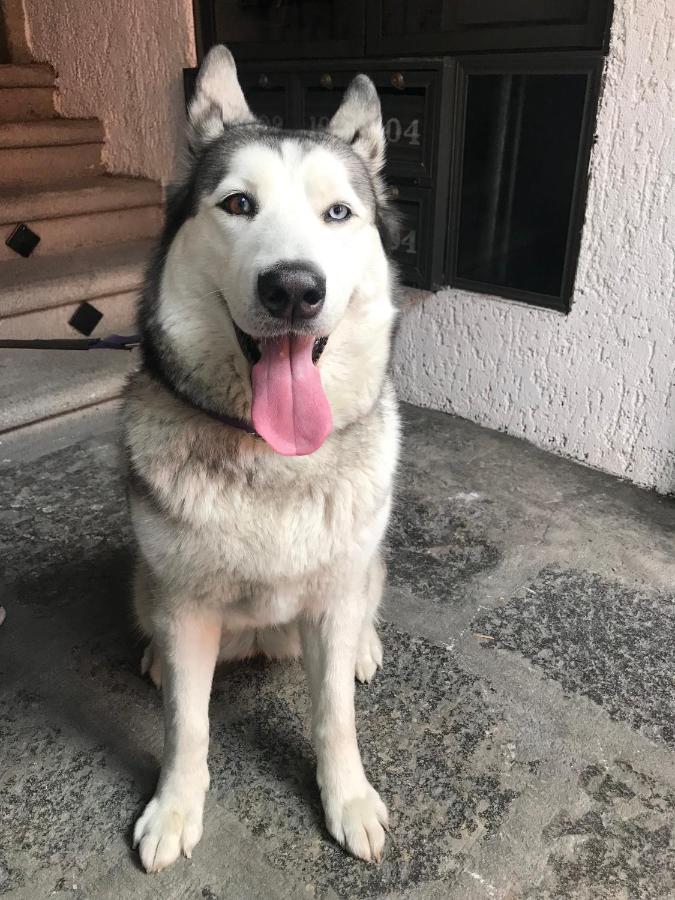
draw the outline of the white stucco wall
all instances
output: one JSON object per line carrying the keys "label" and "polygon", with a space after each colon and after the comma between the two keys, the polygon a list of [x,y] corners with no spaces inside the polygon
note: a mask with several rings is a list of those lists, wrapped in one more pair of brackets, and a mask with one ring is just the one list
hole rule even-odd
{"label": "white stucco wall", "polygon": [[192,0],[32,0],[24,0],[31,46],[36,59],[50,63],[58,73],[59,112],[66,117],[99,117],[105,125],[107,138],[104,160],[110,171],[143,175],[165,181],[171,176],[183,126],[182,67],[195,64]]}
{"label": "white stucco wall", "polygon": [[432,295],[411,291],[398,338],[395,366],[400,396],[411,402],[452,412],[665,493],[675,490],[675,421],[673,371],[675,360],[675,71],[675,4],[670,0],[616,0],[611,44],[592,160],[590,188],[572,311],[566,316],[451,288]]}

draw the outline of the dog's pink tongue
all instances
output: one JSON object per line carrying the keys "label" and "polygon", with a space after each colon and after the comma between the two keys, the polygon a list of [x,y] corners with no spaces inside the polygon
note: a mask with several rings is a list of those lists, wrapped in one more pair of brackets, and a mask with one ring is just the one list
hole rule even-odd
{"label": "dog's pink tongue", "polygon": [[260,342],[261,358],[252,368],[252,388],[253,392],[252,417],[254,428],[278,453],[289,456],[310,454],[320,448],[332,429],[332,418],[329,404],[322,387],[320,374],[312,360],[314,336],[290,335],[264,340]]}

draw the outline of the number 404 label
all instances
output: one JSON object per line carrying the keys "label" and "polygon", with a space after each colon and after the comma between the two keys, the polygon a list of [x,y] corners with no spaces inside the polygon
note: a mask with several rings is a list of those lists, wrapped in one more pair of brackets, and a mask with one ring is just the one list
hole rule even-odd
{"label": "number 404 label", "polygon": [[385,121],[384,126],[385,135],[388,141],[395,144],[403,142],[411,146],[419,146],[421,138],[420,123],[419,119],[415,118],[405,127],[401,120],[395,117],[391,117]]}
{"label": "number 404 label", "polygon": [[[392,144],[404,143],[415,147],[420,145],[421,140],[420,119],[414,119],[405,127],[401,120],[395,117],[391,117],[385,121],[384,126],[385,135],[388,142]],[[325,115],[309,115],[309,125],[311,129],[324,128],[328,127],[330,120],[329,116]]]}

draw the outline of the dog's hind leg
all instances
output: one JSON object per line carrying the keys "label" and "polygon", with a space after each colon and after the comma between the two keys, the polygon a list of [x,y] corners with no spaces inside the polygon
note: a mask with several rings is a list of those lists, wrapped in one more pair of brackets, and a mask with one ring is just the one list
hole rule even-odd
{"label": "dog's hind leg", "polygon": [[151,593],[152,589],[152,577],[144,560],[139,559],[135,567],[133,583],[133,605],[139,627],[150,640],[146,647],[141,660],[141,674],[149,676],[157,689],[161,689],[162,679],[162,666],[160,653],[156,642],[152,637],[151,609],[152,601]]}
{"label": "dog's hind leg", "polygon": [[378,552],[371,562],[368,574],[366,611],[361,629],[357,651],[355,673],[357,680],[363,683],[371,682],[378,668],[382,668],[383,660],[382,644],[376,630],[377,612],[382,596],[386,574],[386,567]]}
{"label": "dog's hind leg", "polygon": [[385,805],[366,777],[361,760],[357,742],[354,705],[354,676],[360,632],[363,622],[366,576],[361,579],[353,575],[352,584],[342,582],[332,587],[320,613],[305,613],[300,619],[303,657],[312,699],[312,730],[317,756],[317,776],[328,830],[335,839],[354,855],[368,861],[381,859],[388,819]]}
{"label": "dog's hind leg", "polygon": [[153,636],[162,653],[163,667],[163,693],[165,712],[165,736],[162,769],[155,794],[136,824],[134,831],[134,846],[138,846],[142,864],[148,872],[157,872],[174,862],[182,852],[188,858],[201,837],[204,801],[209,782],[207,759],[209,733],[208,710],[212,680],[220,645],[221,631],[221,613],[183,603],[171,612]]}
{"label": "dog's hind leg", "polygon": [[146,647],[141,660],[141,675],[148,675],[157,689],[161,689],[162,683],[162,664],[160,652],[153,638]]}

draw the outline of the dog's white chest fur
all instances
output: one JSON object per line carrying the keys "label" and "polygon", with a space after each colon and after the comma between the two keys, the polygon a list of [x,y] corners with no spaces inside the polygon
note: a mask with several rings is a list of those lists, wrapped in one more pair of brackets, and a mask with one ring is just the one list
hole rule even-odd
{"label": "dog's white chest fur", "polygon": [[[270,453],[216,468],[210,457],[228,434],[220,425],[207,426],[201,439],[185,439],[185,423],[180,421],[180,407],[173,428],[166,425],[171,403],[169,399],[159,421],[144,416],[142,424],[129,431],[131,464],[149,483],[154,501],[137,487],[131,494],[134,527],[142,554],[151,571],[177,595],[216,600],[225,607],[231,628],[264,627],[290,622],[312,598],[324,571],[344,564],[353,565],[359,558],[370,559],[384,532],[389,511],[392,474],[396,459],[397,421],[388,396],[381,401],[387,412],[379,411],[337,437],[312,458],[287,460]],[[147,388],[141,375],[131,387],[128,409],[133,410],[134,393],[144,400]]]}

